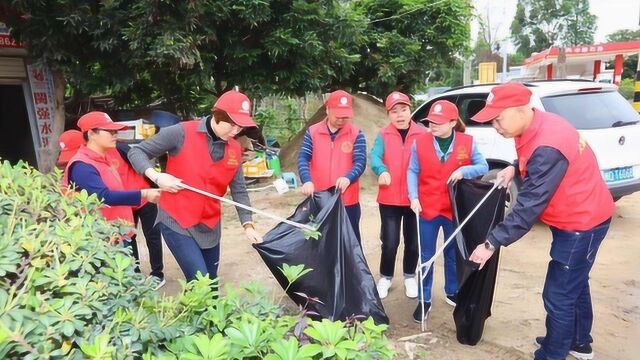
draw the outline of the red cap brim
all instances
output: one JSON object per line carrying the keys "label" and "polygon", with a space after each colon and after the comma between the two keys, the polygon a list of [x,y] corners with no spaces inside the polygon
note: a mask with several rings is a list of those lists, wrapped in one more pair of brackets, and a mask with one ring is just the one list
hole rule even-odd
{"label": "red cap brim", "polygon": [[483,123],[491,121],[501,114],[505,109],[503,108],[497,108],[489,106],[485,106],[483,109],[473,116],[472,115],[471,119],[476,122]]}
{"label": "red cap brim", "polygon": [[429,114],[426,118],[427,121],[436,123],[437,124],[444,124],[457,119],[450,119],[444,116],[435,114]]}
{"label": "red cap brim", "polygon": [[401,99],[398,99],[389,104],[386,108],[387,111],[390,111],[395,105],[400,104],[404,104],[410,106],[411,106],[411,104],[405,100]]}
{"label": "red cap brim", "polygon": [[351,108],[329,108],[333,115],[338,118],[353,117],[353,109]]}
{"label": "red cap brim", "polygon": [[57,162],[59,164],[61,164],[69,162],[72,157],[74,156],[77,151],[77,149],[75,150],[62,150],[59,155]]}
{"label": "red cap brim", "polygon": [[257,124],[255,123],[250,115],[243,114],[237,113],[233,113],[227,112],[227,115],[232,119],[235,124],[241,127],[257,127]]}
{"label": "red cap brim", "polygon": [[128,126],[126,125],[113,122],[109,122],[96,127],[97,128],[107,130],[122,130],[128,128]]}

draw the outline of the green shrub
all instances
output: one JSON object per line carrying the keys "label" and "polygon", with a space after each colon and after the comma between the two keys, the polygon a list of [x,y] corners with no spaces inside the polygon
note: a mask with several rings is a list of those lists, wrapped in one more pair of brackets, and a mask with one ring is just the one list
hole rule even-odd
{"label": "green shrub", "polygon": [[620,84],[618,90],[621,95],[626,99],[629,100],[633,99],[634,93],[634,89],[635,83],[634,79],[623,79]]}
{"label": "green shrub", "polygon": [[[286,314],[260,285],[248,284],[239,289],[226,287],[224,296],[217,297],[213,280],[203,276],[188,284],[182,283],[182,289],[177,296],[162,296],[153,291],[143,275],[134,272],[133,259],[125,247],[108,245],[109,241],[128,229],[105,222],[98,212],[99,201],[83,192],[64,196],[59,189],[60,174],[43,175],[22,163],[12,167],[5,161],[0,167],[0,359],[160,359],[266,359],[273,360],[334,358],[343,359],[387,359],[393,356],[384,333],[386,326],[376,326],[372,320],[343,322],[313,321],[307,318],[303,309],[298,313]],[[298,265],[283,269],[292,280],[304,276],[308,269]]]}
{"label": "green shrub", "polygon": [[298,102],[293,98],[276,98],[277,102],[274,107],[262,106],[264,107],[258,107],[253,117],[259,125],[262,126],[264,135],[272,136],[276,138],[280,144],[285,144],[303,128],[304,122],[300,117],[298,109]]}

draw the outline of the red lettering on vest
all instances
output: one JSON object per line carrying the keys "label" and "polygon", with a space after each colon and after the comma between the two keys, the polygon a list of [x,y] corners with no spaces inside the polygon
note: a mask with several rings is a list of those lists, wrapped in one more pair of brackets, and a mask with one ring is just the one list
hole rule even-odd
{"label": "red lettering on vest", "polygon": [[524,133],[515,139],[521,174],[525,178],[527,162],[538,147],[545,146],[557,149],[568,161],[568,168],[554,195],[541,216],[541,220],[547,224],[568,231],[583,231],[591,229],[611,217],[615,209],[612,197],[603,179],[594,153],[575,128],[561,117],[551,113],[535,110],[533,121]]}
{"label": "red lettering on vest", "polygon": [[[229,139],[226,145],[223,158],[215,162],[211,159],[206,132],[198,132],[199,121],[189,121],[181,123],[185,133],[183,146],[177,154],[168,156],[166,172],[182,180],[186,184],[219,196],[223,196],[237,171],[240,166],[241,152],[241,145],[234,139]],[[201,223],[212,229],[220,222],[221,210],[221,202],[187,190],[182,190],[175,194],[163,192],[158,205],[171,216],[182,227],[186,229]]]}
{"label": "red lettering on vest", "polygon": [[378,203],[387,205],[400,206],[410,206],[410,202],[408,197],[407,180],[407,171],[410,159],[412,145],[417,138],[421,135],[427,133],[427,129],[417,124],[412,124],[409,129],[404,142],[398,130],[391,123],[379,132],[384,144],[383,161],[391,177],[391,185],[380,185],[377,200]]}
{"label": "red lettering on vest", "polygon": [[[327,118],[309,128],[313,146],[313,151],[310,166],[310,174],[316,191],[322,191],[335,186],[336,182],[339,177],[345,177],[351,170],[353,166],[353,146],[359,133],[359,129],[351,124],[348,124],[341,128],[334,141],[331,141],[331,136],[327,127]],[[345,206],[353,205],[359,203],[359,181],[355,181],[349,185],[347,189],[342,195],[342,199]]]}
{"label": "red lettering on vest", "polygon": [[431,220],[438,216],[443,216],[451,220],[452,218],[452,211],[447,182],[452,173],[459,168],[471,164],[471,159],[473,139],[470,135],[458,132],[455,132],[452,151],[448,158],[443,164],[438,157],[434,144],[434,138],[431,133],[427,133],[417,138],[416,142],[416,151],[420,167],[418,183],[419,200],[423,210],[420,215],[427,220]]}

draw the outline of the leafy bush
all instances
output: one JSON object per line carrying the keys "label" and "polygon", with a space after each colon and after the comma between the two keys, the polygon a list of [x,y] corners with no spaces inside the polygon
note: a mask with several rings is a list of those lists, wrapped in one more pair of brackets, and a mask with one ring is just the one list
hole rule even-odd
{"label": "leafy bush", "polygon": [[624,98],[628,100],[632,100],[634,95],[635,82],[634,79],[623,79],[620,84],[618,90],[619,92]]}
{"label": "leafy bush", "polygon": [[263,129],[263,134],[272,136],[276,138],[280,144],[285,144],[303,128],[304,122],[300,117],[297,99],[291,98],[279,98],[275,97],[272,106],[262,106],[257,109],[254,115],[255,120]]}
{"label": "leafy bush", "polygon": [[[59,188],[60,174],[44,175],[23,164],[12,167],[5,161],[0,167],[0,359],[87,359],[233,359],[238,358],[280,360],[332,358],[345,359],[387,359],[393,356],[384,333],[386,326],[376,326],[371,319],[361,322],[351,320],[346,322],[314,321],[307,318],[303,309],[298,313],[286,314],[261,286],[249,283],[239,290],[227,286],[225,296],[217,296],[213,280],[203,276],[188,284],[183,282],[181,292],[175,297],[158,295],[142,275],[134,272],[133,259],[125,247],[108,245],[108,241],[127,229],[105,222],[98,212],[99,201],[83,192],[64,195]],[[281,269],[292,281],[304,275],[309,269],[297,265]]]}

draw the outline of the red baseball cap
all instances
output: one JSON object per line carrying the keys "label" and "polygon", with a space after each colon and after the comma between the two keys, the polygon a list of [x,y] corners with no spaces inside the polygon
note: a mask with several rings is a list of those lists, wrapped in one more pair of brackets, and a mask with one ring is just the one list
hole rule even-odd
{"label": "red baseball cap", "polygon": [[503,112],[507,108],[522,106],[529,104],[532,92],[525,86],[519,83],[507,83],[496,86],[492,89],[488,97],[484,108],[472,117],[472,120],[479,122],[487,122],[493,120]]}
{"label": "red baseball cap", "polygon": [[387,111],[390,111],[395,105],[400,104],[411,105],[410,99],[406,94],[399,92],[395,91],[393,92],[387,96],[385,103],[385,107]]}
{"label": "red baseball cap", "polygon": [[243,127],[255,127],[257,126],[251,116],[251,103],[248,97],[243,93],[233,90],[229,90],[220,96],[214,105],[214,107],[227,113],[228,116],[233,120],[236,125]]}
{"label": "red baseball cap", "polygon": [[113,122],[109,115],[103,112],[94,111],[88,113],[84,115],[78,120],[77,125],[82,132],[86,132],[90,130],[96,129],[113,130],[122,130],[127,128],[129,126],[122,124],[120,124]]}
{"label": "red baseball cap", "polygon": [[329,94],[329,96],[325,103],[326,108],[330,110],[335,116],[340,118],[347,117],[353,117],[353,99],[351,95],[347,92],[343,90],[338,90]]}
{"label": "red baseball cap", "polygon": [[69,130],[62,133],[59,138],[59,144],[61,151],[58,158],[57,162],[58,164],[67,163],[75,154],[80,147],[84,144],[84,140],[82,132],[75,130]]}
{"label": "red baseball cap", "polygon": [[438,124],[444,124],[459,118],[459,113],[456,105],[449,101],[445,100],[439,100],[432,105],[426,118],[430,122]]}

